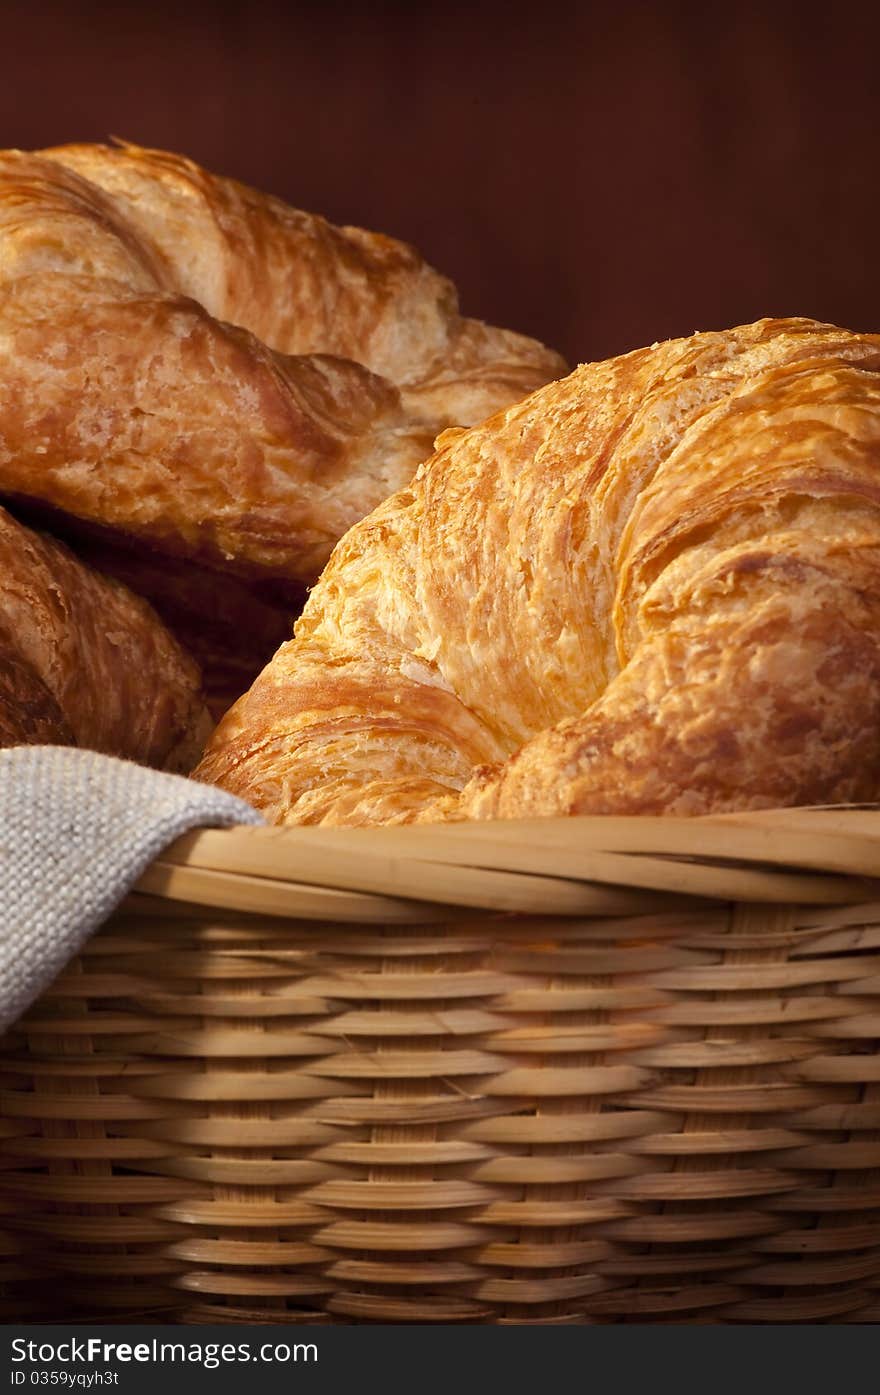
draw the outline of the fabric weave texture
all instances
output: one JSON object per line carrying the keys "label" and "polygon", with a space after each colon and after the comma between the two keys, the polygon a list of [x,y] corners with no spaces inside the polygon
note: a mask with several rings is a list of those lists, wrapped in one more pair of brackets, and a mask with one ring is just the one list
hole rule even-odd
{"label": "fabric weave texture", "polygon": [[47,987],[124,898],[150,863],[175,839],[192,828],[263,824],[263,818],[245,802],[216,788],[86,750],[52,746],[27,746],[0,750],[0,1032],[10,1026]]}

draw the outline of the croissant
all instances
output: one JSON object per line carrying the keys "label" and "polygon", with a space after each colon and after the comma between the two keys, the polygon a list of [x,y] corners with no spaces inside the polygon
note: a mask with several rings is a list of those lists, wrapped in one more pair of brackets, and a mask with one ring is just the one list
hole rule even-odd
{"label": "croissant", "polygon": [[58,542],[30,531],[0,508],[0,746],[41,743],[78,745],[184,773],[191,766],[212,727],[200,695],[198,668],[163,627],[149,606],[117,583],[95,574]]}
{"label": "croissant", "polygon": [[688,815],[768,806],[877,800],[880,795],[880,337],[797,319],[763,321],[723,333],[703,333],[583,367],[468,432],[448,432],[416,478],[343,538],[288,642],[218,728],[196,773],[243,796],[277,823],[357,824],[597,813]]}
{"label": "croissant", "polygon": [[454,289],[410,248],[391,239],[352,228],[338,228],[173,155],[136,148],[81,145],[34,153],[0,152],[0,491],[128,536],[151,549],[255,578],[312,583],[341,533],[409,479],[440,428],[480,419],[563,371],[561,359],[531,339],[460,317]]}
{"label": "croissant", "polygon": [[561,359],[531,339],[460,317],[453,286],[400,242],[354,228],[338,228],[170,154],[136,148],[80,145],[31,154],[0,151],[0,490],[29,521],[73,542],[89,562],[126,582],[136,568],[138,587],[199,661],[216,714],[244,690],[282,640],[338,537],[409,478],[443,426],[476,421],[565,370]]}

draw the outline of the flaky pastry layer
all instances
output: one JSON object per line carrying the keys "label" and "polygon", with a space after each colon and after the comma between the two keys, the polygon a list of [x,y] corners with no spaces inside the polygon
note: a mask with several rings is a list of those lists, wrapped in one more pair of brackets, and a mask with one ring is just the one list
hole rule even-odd
{"label": "flaky pastry layer", "polygon": [[451,423],[473,423],[564,370],[560,358],[533,340],[460,317],[454,287],[401,242],[354,228],[339,228],[163,151],[82,145],[35,153],[0,152],[0,494],[39,501],[168,553],[248,576],[311,583],[345,530],[410,478],[438,432]]}
{"label": "flaky pastry layer", "polygon": [[26,528],[0,508],[0,746],[27,744],[72,744],[183,773],[192,766],[212,726],[200,694],[200,676],[196,665],[172,638],[148,604],[118,583],[95,573],[58,542]]}
{"label": "flaky pastry layer", "polygon": [[589,813],[693,814],[770,806],[874,800],[880,797],[880,338],[803,320],[765,320],[727,332],[699,334],[580,368],[471,431],[448,433],[411,483],[349,532],[336,549],[290,640],[219,727],[196,774],[244,797],[278,823],[356,824]]}

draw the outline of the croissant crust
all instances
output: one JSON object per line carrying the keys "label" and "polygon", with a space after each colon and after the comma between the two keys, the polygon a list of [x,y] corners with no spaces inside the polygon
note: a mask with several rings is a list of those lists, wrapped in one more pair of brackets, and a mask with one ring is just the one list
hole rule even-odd
{"label": "croissant crust", "polygon": [[180,772],[190,768],[212,726],[201,698],[199,669],[172,638],[148,604],[116,582],[94,573],[58,542],[29,530],[0,508],[0,746],[24,744],[73,744]]}
{"label": "croissant crust", "polygon": [[880,799],[880,338],[803,320],[765,320],[727,332],[699,334],[579,369],[470,431],[448,434],[411,483],[348,533],[337,548],[290,640],[219,727],[196,774],[242,795],[277,822],[354,824],[588,813],[695,813],[785,805]]}
{"label": "croissant crust", "polygon": [[562,360],[533,340],[460,317],[454,288],[403,243],[354,228],[338,228],[171,154],[137,148],[79,145],[32,154],[0,151],[0,492],[45,503],[75,518],[115,530],[157,551],[248,576],[312,583],[342,532],[409,479],[444,426],[478,420],[563,371]]}

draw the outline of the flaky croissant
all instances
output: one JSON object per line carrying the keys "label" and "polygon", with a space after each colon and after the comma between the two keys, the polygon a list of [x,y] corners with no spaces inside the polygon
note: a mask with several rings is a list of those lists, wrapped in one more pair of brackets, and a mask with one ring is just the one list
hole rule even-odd
{"label": "flaky croissant", "polygon": [[196,774],[240,794],[277,822],[354,824],[585,813],[687,814],[797,804],[875,800],[880,796],[880,338],[802,320],[765,320],[751,326],[666,343],[580,369],[468,433],[449,433],[412,483],[350,532],[338,546],[290,641],[219,727]]}
{"label": "flaky croissant", "polygon": [[532,340],[460,317],[453,287],[401,242],[353,228],[337,228],[168,153],[84,145],[33,153],[0,153],[0,491],[127,535],[154,549],[255,577],[312,582],[342,532],[410,478],[437,431],[452,423],[472,423],[563,371],[559,358]]}
{"label": "flaky croissant", "polygon": [[243,691],[277,647],[339,536],[412,476],[438,431],[452,423],[473,423],[565,370],[560,358],[531,339],[460,317],[454,288],[402,243],[354,228],[338,228],[169,153],[81,144],[33,154],[0,151],[0,491],[35,523],[67,538],[95,565],[125,582],[132,579],[199,661],[217,714]]}
{"label": "flaky croissant", "polygon": [[0,508],[0,746],[40,743],[77,745],[180,772],[190,769],[211,727],[200,693],[198,668],[172,638],[148,605],[116,582],[95,574],[59,543],[25,528]]}

